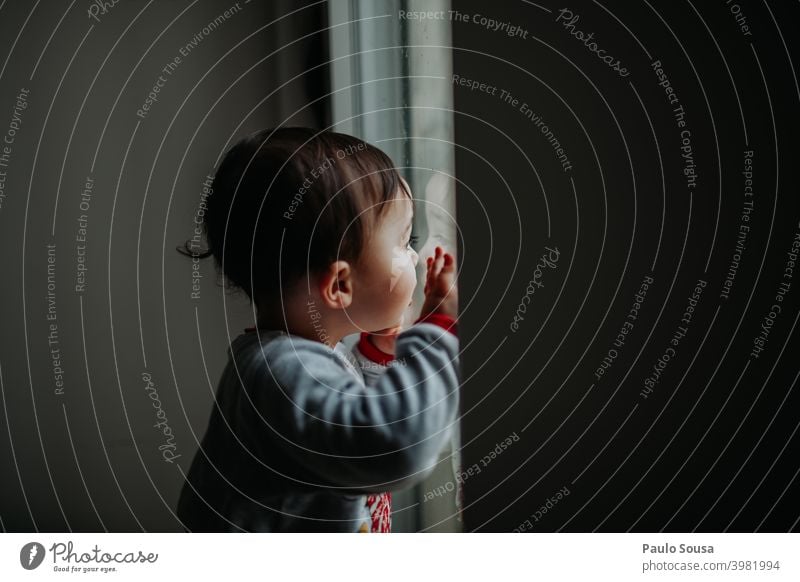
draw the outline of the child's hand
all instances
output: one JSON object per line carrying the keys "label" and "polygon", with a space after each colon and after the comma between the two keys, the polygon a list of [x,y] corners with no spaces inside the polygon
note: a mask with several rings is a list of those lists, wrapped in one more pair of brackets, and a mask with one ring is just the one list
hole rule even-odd
{"label": "child's hand", "polygon": [[438,245],[435,250],[435,254],[427,259],[427,274],[424,292],[426,297],[419,317],[424,317],[432,313],[438,313],[451,316],[456,318],[458,314],[458,304],[457,291],[455,283],[455,258],[450,254],[446,252]]}

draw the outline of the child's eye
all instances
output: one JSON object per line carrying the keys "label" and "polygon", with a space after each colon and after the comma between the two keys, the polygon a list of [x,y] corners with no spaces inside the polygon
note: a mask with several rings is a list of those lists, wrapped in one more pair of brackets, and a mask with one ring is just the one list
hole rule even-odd
{"label": "child's eye", "polygon": [[416,235],[412,235],[409,240],[406,247],[413,248],[416,246],[419,237]]}

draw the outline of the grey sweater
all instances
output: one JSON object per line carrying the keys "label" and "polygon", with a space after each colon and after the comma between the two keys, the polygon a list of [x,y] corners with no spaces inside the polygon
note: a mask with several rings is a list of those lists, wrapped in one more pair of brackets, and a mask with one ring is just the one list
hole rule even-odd
{"label": "grey sweater", "polygon": [[427,477],[434,470],[440,451],[449,441],[458,417],[458,338],[433,323],[417,323],[397,337],[395,360],[385,367],[370,361],[355,349],[353,353],[340,343],[332,350],[324,344],[281,332],[259,330],[239,335],[228,350],[229,361],[219,382],[209,425],[187,475],[177,507],[178,516],[189,531],[323,531],[356,532],[370,521],[365,495],[409,487]]}

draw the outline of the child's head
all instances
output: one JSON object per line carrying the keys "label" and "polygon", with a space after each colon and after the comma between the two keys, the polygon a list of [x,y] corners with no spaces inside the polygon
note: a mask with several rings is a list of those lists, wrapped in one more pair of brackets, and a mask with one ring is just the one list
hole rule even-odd
{"label": "child's head", "polygon": [[229,150],[216,172],[204,224],[209,250],[229,283],[242,289],[262,313],[282,308],[299,294],[320,303],[308,309],[339,309],[356,329],[374,331],[395,325],[409,303],[416,283],[416,253],[408,246],[413,208],[411,192],[385,153],[360,139],[344,134],[298,127],[287,127],[260,131],[241,140]]}

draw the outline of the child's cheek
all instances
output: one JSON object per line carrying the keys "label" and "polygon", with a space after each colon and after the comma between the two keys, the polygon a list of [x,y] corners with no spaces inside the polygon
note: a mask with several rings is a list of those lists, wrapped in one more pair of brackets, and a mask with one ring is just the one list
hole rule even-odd
{"label": "child's cheek", "polygon": [[410,253],[404,248],[402,249],[396,248],[393,253],[391,265],[390,285],[389,290],[390,293],[407,293],[412,291],[416,285],[416,270]]}

